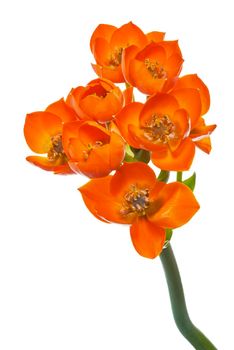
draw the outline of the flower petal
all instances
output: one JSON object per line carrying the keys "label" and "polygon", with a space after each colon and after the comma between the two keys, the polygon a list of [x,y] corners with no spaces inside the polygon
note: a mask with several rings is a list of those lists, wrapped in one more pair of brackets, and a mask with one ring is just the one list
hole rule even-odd
{"label": "flower petal", "polygon": [[88,119],[88,116],[82,110],[79,105],[80,99],[85,89],[83,86],[79,86],[75,88],[72,88],[67,97],[66,102],[76,113],[79,117],[81,119]]}
{"label": "flower petal", "polygon": [[61,161],[51,161],[46,158],[47,157],[35,156],[29,156],[25,159],[28,161],[32,164],[44,170],[49,171],[53,171],[58,174],[69,174],[73,173],[73,172],[67,163],[63,164],[61,164]]}
{"label": "flower petal", "polygon": [[150,32],[146,34],[147,38],[150,44],[150,42],[155,42],[155,43],[163,41],[165,36],[165,33],[161,32],[153,31],[154,32]]}
{"label": "flower petal", "polygon": [[110,186],[110,190],[113,196],[120,198],[124,198],[124,195],[130,190],[132,185],[134,185],[142,189],[153,189],[156,181],[156,176],[153,170],[149,166],[144,163],[140,162],[135,162],[133,163],[126,163],[117,170],[111,181]]}
{"label": "flower petal", "polygon": [[[106,220],[110,222],[114,222],[119,223],[128,224],[132,222],[128,217],[122,216],[120,212],[122,208],[122,202],[118,202],[118,200],[111,194],[110,189],[110,182],[113,176],[109,176],[97,179],[93,179],[79,189],[86,204],[92,214],[95,210],[96,215],[95,216]],[[85,199],[88,198],[88,201]]]}
{"label": "flower petal", "polygon": [[27,143],[31,150],[35,152],[40,154],[47,153],[51,146],[51,137],[61,133],[62,129],[62,122],[60,117],[48,112],[36,112],[29,114],[27,114],[24,129],[24,135]]}
{"label": "flower petal", "polygon": [[74,121],[78,119],[78,117],[74,110],[67,104],[66,103],[63,98],[49,105],[46,109],[46,111],[51,113],[60,117],[60,118],[64,123]]}
{"label": "flower petal", "polygon": [[90,44],[91,51],[93,52],[93,47],[97,38],[102,38],[106,40],[108,42],[110,42],[110,40],[114,32],[116,31],[117,27],[111,25],[105,24],[101,24],[97,26],[97,27],[94,31],[91,37]]}
{"label": "flower petal", "polygon": [[93,54],[96,61],[98,65],[105,66],[109,66],[109,63],[111,55],[111,49],[110,45],[105,39],[101,38],[97,38],[93,46]]}
{"label": "flower petal", "polygon": [[177,171],[184,171],[189,170],[193,160],[195,152],[195,146],[193,142],[190,138],[187,138],[182,141],[180,145],[176,150],[175,152],[171,152],[169,148],[168,147],[167,152],[153,152],[151,156],[152,161],[158,168],[166,170]]}
{"label": "flower petal", "polygon": [[176,110],[179,109],[179,105],[175,97],[168,94],[160,93],[158,93],[148,99],[143,108],[140,116],[140,120],[141,124],[143,124],[149,120],[154,114],[163,115],[168,115],[169,117],[173,116]]}
{"label": "flower petal", "polygon": [[120,65],[116,67],[105,67],[98,65],[92,64],[92,67],[96,74],[101,78],[105,78],[115,83],[120,83],[125,81],[122,71],[121,67]]}
{"label": "flower petal", "polygon": [[111,170],[114,170],[118,168],[122,162],[125,156],[125,143],[122,137],[116,133],[115,132],[111,132],[110,143],[110,166]]}
{"label": "flower petal", "polygon": [[110,43],[113,49],[116,48],[124,48],[131,45],[135,45],[139,47],[143,46],[147,44],[147,39],[145,35],[140,28],[131,22],[128,23],[123,25],[114,32],[112,36],[111,41]]}
{"label": "flower petal", "polygon": [[198,91],[198,90],[190,88],[182,88],[184,89],[179,89],[173,90],[169,93],[176,98],[181,108],[185,109],[188,113],[191,121],[191,129],[195,125],[199,119],[201,115],[201,102],[200,95]]}
{"label": "flower petal", "polygon": [[204,115],[209,110],[210,104],[210,96],[209,91],[207,87],[204,83],[197,75],[198,74],[190,74],[179,78],[174,89],[189,88],[193,88],[198,90],[200,94],[201,102],[202,106],[201,115]]}
{"label": "flower petal", "polygon": [[122,61],[121,65],[123,74],[126,81],[130,84],[134,86],[135,86],[135,83],[133,78],[132,75],[129,74],[129,67],[131,60],[133,60],[138,52],[139,52],[139,48],[137,46],[131,45],[123,50],[122,57]]}
{"label": "flower petal", "polygon": [[138,147],[138,144],[132,140],[131,136],[129,135],[129,131],[128,126],[131,125],[139,126],[139,117],[143,104],[137,102],[133,102],[124,107],[116,116],[115,119],[117,125],[124,139],[132,146],[136,148]]}
{"label": "flower petal", "polygon": [[134,222],[130,229],[131,236],[132,242],[136,250],[140,255],[144,257],[153,259],[160,254],[163,248],[165,241],[165,230],[159,227],[153,223],[144,218],[137,218],[136,222]]}
{"label": "flower petal", "polygon": [[127,88],[123,91],[124,102],[124,106],[125,106],[130,103],[133,102],[133,87],[131,86]]}
{"label": "flower petal", "polygon": [[134,84],[138,89],[140,91],[143,93],[150,95],[162,90],[165,83],[165,79],[154,79],[151,74],[147,69],[144,62],[141,61],[136,59],[134,59],[130,61],[129,66],[129,76],[128,81],[134,83]]}
{"label": "flower petal", "polygon": [[198,141],[196,141],[194,142],[197,147],[203,151],[208,154],[211,152],[211,147],[212,149],[210,137],[206,137]]}
{"label": "flower petal", "polygon": [[160,227],[165,228],[176,228],[184,224],[189,221],[199,208],[199,205],[193,193],[187,186],[183,184],[178,182],[174,182],[166,185],[159,193],[159,195],[155,203],[157,210],[154,214],[148,217],[149,220]]}

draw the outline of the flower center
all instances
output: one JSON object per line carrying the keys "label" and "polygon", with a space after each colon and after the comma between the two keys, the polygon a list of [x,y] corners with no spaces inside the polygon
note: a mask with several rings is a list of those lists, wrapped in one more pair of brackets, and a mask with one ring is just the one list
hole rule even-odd
{"label": "flower center", "polygon": [[51,141],[52,145],[48,152],[47,157],[49,161],[55,161],[60,158],[65,158],[65,154],[63,149],[62,140],[62,134],[58,134],[56,135],[51,137]]}
{"label": "flower center", "polygon": [[120,212],[123,215],[127,215],[133,213],[137,214],[138,216],[142,216],[146,215],[146,211],[149,207],[150,203],[149,198],[149,190],[147,189],[139,189],[136,185],[132,185],[130,191],[126,193],[124,197],[123,206]]}
{"label": "flower center", "polygon": [[152,142],[160,142],[165,144],[166,143],[171,139],[175,138],[175,126],[171,121],[168,115],[163,115],[153,114],[150,120],[146,122],[145,126],[143,127],[144,133],[144,137],[148,140]]}
{"label": "flower center", "polygon": [[153,61],[148,58],[146,58],[144,62],[145,65],[147,69],[153,78],[154,79],[166,79],[167,77],[167,73],[163,67],[159,65],[160,64],[156,61]]}
{"label": "flower center", "polygon": [[93,149],[95,149],[99,148],[103,146],[103,142],[101,141],[97,141],[93,144],[89,144],[87,145],[87,149],[83,151],[83,156],[85,161],[88,160],[90,154]]}
{"label": "flower center", "polygon": [[110,66],[116,67],[120,65],[121,64],[123,48],[117,48],[119,49],[115,49],[111,54],[111,56],[109,62]]}

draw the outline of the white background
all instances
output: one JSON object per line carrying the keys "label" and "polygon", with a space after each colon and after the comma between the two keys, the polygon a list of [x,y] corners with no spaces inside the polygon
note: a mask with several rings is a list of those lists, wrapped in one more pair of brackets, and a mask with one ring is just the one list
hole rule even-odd
{"label": "white background", "polygon": [[172,242],[181,272],[192,321],[222,350],[233,349],[234,280],[233,231],[234,207],[233,175],[234,150],[233,123],[234,78],[233,19],[232,1],[147,0],[142,2],[99,0],[94,2],[73,0],[41,1],[1,1],[0,16],[0,35],[1,135],[0,139],[1,165],[0,199],[1,203],[0,236],[0,350],[7,350],[71,350],[112,349],[146,350],[161,349],[186,350],[192,348],[179,333],[172,318],[167,290],[160,260],[148,260],[138,256],[131,244],[127,227],[104,224],[92,217],[85,207],[77,188],[86,182],[86,178],[79,176],[62,177],[52,175],[28,164],[24,158],[31,153],[23,139],[23,126],[26,113],[44,109],[47,105],[67,94],[71,87],[85,84],[95,77],[89,64],[93,61],[89,48],[89,39],[98,23],[107,23],[119,26],[131,20],[145,31],[159,30],[167,32],[167,39],[179,39],[185,61],[183,73],[198,73],[209,86],[212,99],[212,106],[207,117],[207,123],[217,123],[218,127],[212,138],[213,150],[210,156],[198,151],[192,170],[196,170],[198,179],[196,195],[201,205],[199,213],[186,225],[175,232]]}

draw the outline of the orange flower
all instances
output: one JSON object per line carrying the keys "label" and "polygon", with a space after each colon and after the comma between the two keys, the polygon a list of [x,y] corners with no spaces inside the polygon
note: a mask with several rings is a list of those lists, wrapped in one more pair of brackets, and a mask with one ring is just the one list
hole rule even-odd
{"label": "orange flower", "polygon": [[168,184],[158,181],[152,169],[147,165],[143,163],[125,163],[114,175],[99,179],[93,179],[79,189],[86,205],[92,214],[102,221],[119,223],[131,225],[130,229],[131,237],[134,246],[138,253],[143,256],[149,258],[155,258],[162,250],[165,240],[165,228],[176,228],[188,222],[200,207],[190,189],[181,183],[176,182]]}
{"label": "orange flower", "polygon": [[84,121],[82,122],[71,122],[64,125],[63,132],[63,140],[64,150],[68,158],[69,165],[74,172],[83,174],[91,178],[107,176],[112,170],[117,169],[123,161],[125,154],[125,143],[121,136],[112,130],[108,130],[94,121]]}
{"label": "orange flower", "polygon": [[47,156],[30,156],[25,158],[31,163],[45,170],[52,171],[63,174],[73,173],[67,163],[67,158],[64,152],[62,142],[62,131],[64,123],[77,120],[77,114],[65,103],[63,99],[61,99],[48,106],[45,111],[31,113],[26,116],[24,131],[26,142],[33,152],[40,154],[47,154]]}
{"label": "orange flower", "polygon": [[118,28],[114,26],[105,24],[100,24],[95,30],[92,35],[90,43],[90,47],[96,61],[97,65],[92,65],[94,69],[98,76],[106,78],[112,81],[117,83],[125,81],[122,73],[121,64],[122,52],[124,48],[130,45],[135,45],[140,47],[147,44],[147,39],[145,35],[139,27],[138,27],[131,22]]}
{"label": "orange flower", "polygon": [[164,41],[162,42],[152,42],[143,48],[140,49],[136,46],[132,45],[125,49],[123,53],[122,68],[125,80],[133,86],[138,88],[142,92],[149,95],[162,91],[165,92],[172,88],[175,83],[177,78],[181,71],[183,60],[179,46],[177,41]]}
{"label": "orange flower", "polygon": [[205,141],[202,145],[202,137],[206,138],[214,129],[215,125],[207,126],[203,125],[204,121],[201,117],[202,104],[200,95],[201,93],[195,88],[179,88],[167,93],[159,93],[149,98],[145,104],[137,103],[132,103],[126,106],[116,117],[116,122],[124,138],[131,146],[151,151],[151,159],[154,164],[161,169],[168,170],[183,171],[189,169],[193,160],[195,152],[195,145],[204,150],[210,146]]}
{"label": "orange flower", "polygon": [[92,35],[90,43],[90,47],[97,63],[92,65],[94,70],[98,76],[106,78],[116,83],[125,82],[121,67],[122,55],[123,49],[129,46],[134,45],[140,48],[145,46],[150,42],[155,42],[162,41],[164,37],[164,33],[160,32],[152,32],[145,35],[140,28],[135,25],[131,22],[130,22],[118,28],[114,26],[105,24],[100,24],[95,30]]}
{"label": "orange flower", "polygon": [[95,79],[88,83],[87,87],[80,86],[74,89],[72,89],[67,98],[67,102],[76,112],[80,118],[85,119],[93,119],[99,122],[103,123],[111,120],[115,114],[119,112],[123,106],[124,98],[121,90],[110,81],[105,79]]}

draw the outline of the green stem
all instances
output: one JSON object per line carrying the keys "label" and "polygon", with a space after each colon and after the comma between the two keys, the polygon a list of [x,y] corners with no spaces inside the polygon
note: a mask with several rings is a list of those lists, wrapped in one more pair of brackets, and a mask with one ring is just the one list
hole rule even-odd
{"label": "green stem", "polygon": [[176,178],[178,182],[182,182],[182,174],[184,174],[180,171],[177,172],[177,177]]}
{"label": "green stem", "polygon": [[164,270],[167,282],[171,303],[174,319],[178,328],[183,335],[190,343],[197,350],[218,350],[209,340],[199,329],[195,327],[191,321],[187,310],[184,293],[179,271],[170,243],[169,243],[167,247],[163,250],[160,256],[161,260]]}

